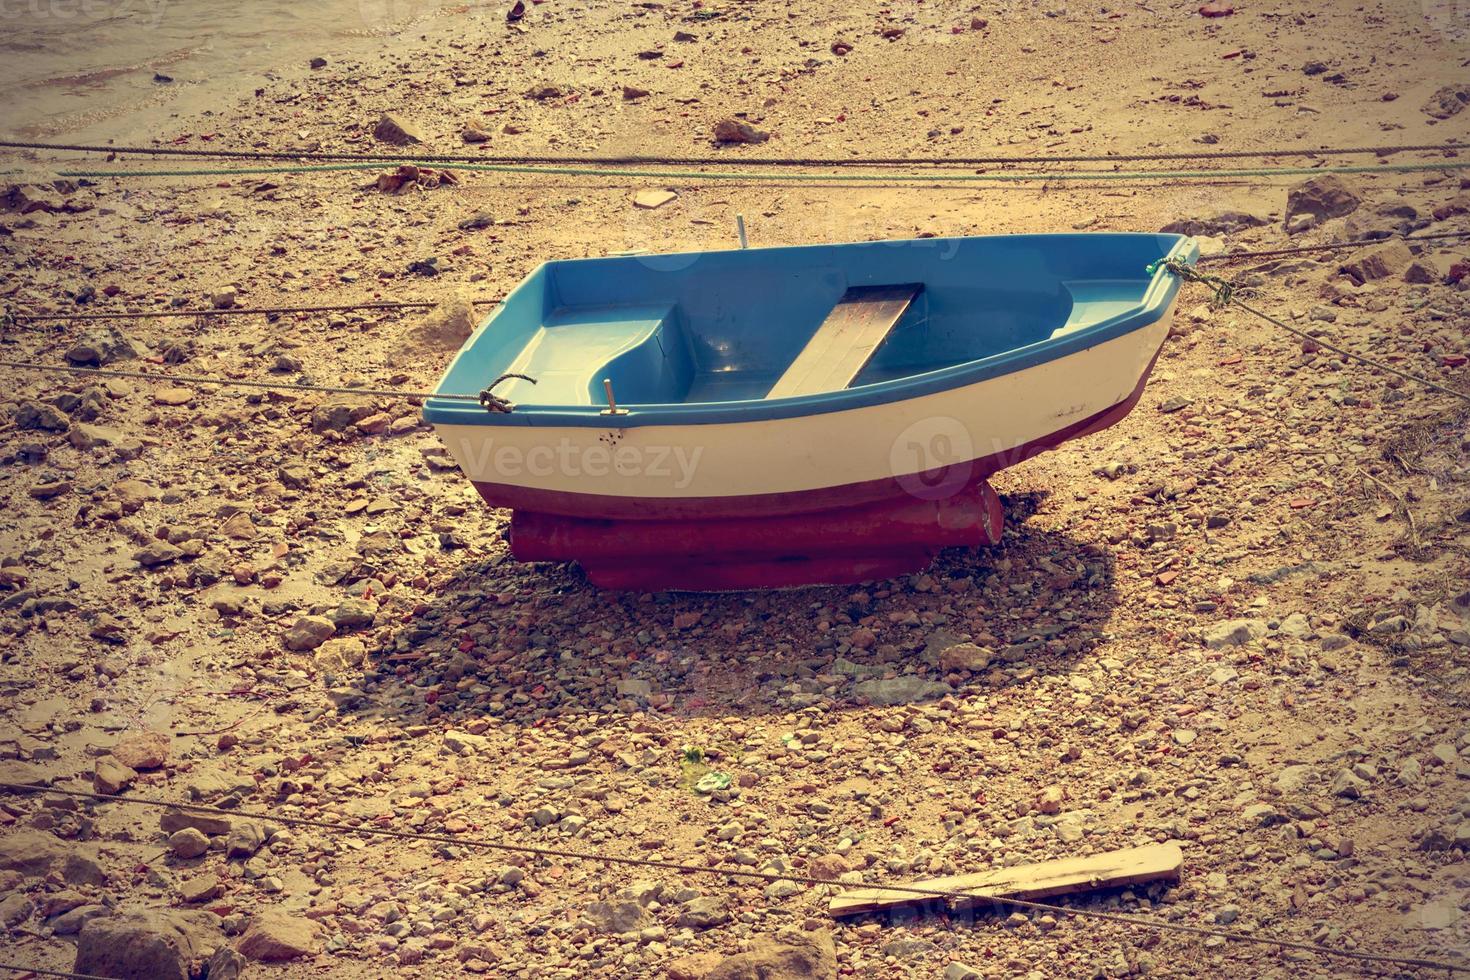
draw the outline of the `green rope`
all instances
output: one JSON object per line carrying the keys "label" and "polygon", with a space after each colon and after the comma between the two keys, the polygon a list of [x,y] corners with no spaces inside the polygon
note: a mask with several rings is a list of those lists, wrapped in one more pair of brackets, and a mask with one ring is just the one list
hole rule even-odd
{"label": "green rope", "polygon": [[1242,302],[1236,295],[1236,285],[1218,276],[1201,273],[1183,262],[1165,257],[1146,266],[1146,273],[1151,277],[1160,271],[1168,271],[1185,281],[1204,284],[1213,291],[1211,307],[1221,308],[1233,305],[1281,329],[1315,345],[1366,365],[1470,403],[1470,394],[1362,355],[1318,337]]}
{"label": "green rope", "polygon": [[[1470,169],[1470,161],[1323,167],[1295,167],[1162,171],[1077,171],[1000,173],[864,174],[834,173],[783,173],[641,170],[613,168],[496,164],[456,164],[451,168],[459,171],[602,177],[641,178],[677,181],[700,180],[731,180],[756,182],[814,181],[835,182],[1009,182],[1084,180],[1110,181],[1238,178],[1337,174],[1400,173]],[[57,175],[69,178],[233,176],[259,174],[289,174],[375,170],[384,170],[384,163],[341,163],[333,164],[163,170],[60,170]],[[402,161],[404,165],[443,166],[426,162]]]}

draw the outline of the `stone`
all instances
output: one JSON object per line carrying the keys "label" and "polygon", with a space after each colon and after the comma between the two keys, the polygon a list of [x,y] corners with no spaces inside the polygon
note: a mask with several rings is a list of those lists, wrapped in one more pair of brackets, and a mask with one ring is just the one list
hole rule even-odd
{"label": "stone", "polygon": [[332,638],[324,642],[313,654],[313,662],[318,670],[325,673],[339,674],[360,666],[366,658],[367,653],[366,646],[361,639],[355,637]]}
{"label": "stone", "polygon": [[204,854],[209,848],[209,838],[196,828],[189,827],[175,832],[168,839],[169,848],[175,856],[186,860],[196,858]]}
{"label": "stone", "polygon": [[68,431],[72,424],[67,415],[54,406],[41,402],[28,400],[20,402],[12,415],[17,429],[62,432]]}
{"label": "stone", "polygon": [[155,404],[166,406],[182,406],[190,404],[193,400],[195,393],[191,388],[176,386],[170,386],[157,390],[153,395],[153,400]]}
{"label": "stone", "polygon": [[1361,797],[1363,790],[1368,786],[1367,782],[1351,770],[1345,769],[1338,773],[1331,785],[1330,791],[1333,796],[1349,799],[1357,799]]}
{"label": "stone", "polygon": [[261,913],[254,918],[236,946],[239,952],[250,959],[267,962],[276,962],[314,955],[320,951],[324,929],[320,924],[311,919],[277,910],[270,910]]}
{"label": "stone", "polygon": [[236,306],[238,295],[237,290],[232,286],[228,286],[212,293],[210,298],[211,306],[216,309],[230,309]]}
{"label": "stone", "polygon": [[1433,118],[1443,120],[1451,118],[1461,112],[1470,101],[1470,84],[1462,83],[1447,85],[1439,89],[1423,104],[1422,111]]}
{"label": "stone", "polygon": [[145,568],[155,568],[172,562],[183,556],[182,550],[165,541],[155,540],[134,552],[132,558],[141,566]]}
{"label": "stone", "polygon": [[163,766],[169,757],[170,743],[167,735],[157,732],[144,732],[121,740],[112,748],[111,755],[119,762],[133,769],[141,771],[155,770]]}
{"label": "stone", "polygon": [[259,823],[252,821],[241,821],[232,827],[226,840],[226,853],[228,858],[248,858],[254,855],[266,841],[268,836],[265,829]]}
{"label": "stone", "polygon": [[809,865],[810,876],[823,880],[836,880],[850,869],[846,860],[841,854],[826,854],[813,859]]}
{"label": "stone", "polygon": [[653,924],[652,918],[644,907],[636,901],[627,900],[593,902],[583,909],[583,916],[598,932],[610,934],[635,933]]}
{"label": "stone", "polygon": [[982,974],[976,969],[958,961],[954,961],[948,964],[943,975],[944,980],[980,980]]}
{"label": "stone", "polygon": [[730,920],[731,914],[728,909],[726,900],[721,896],[698,896],[680,906],[675,922],[680,928],[705,929],[724,924]]}
{"label": "stone", "polygon": [[1252,619],[1236,619],[1222,622],[1205,629],[1203,636],[1206,647],[1210,649],[1220,649],[1228,647],[1242,646],[1262,638],[1266,632],[1266,627],[1263,621]]}
{"label": "stone", "polygon": [[392,114],[384,113],[374,127],[372,136],[379,141],[399,146],[425,143],[425,140],[420,130],[412,124]]}
{"label": "stone", "polygon": [[474,144],[489,142],[492,138],[491,134],[475,126],[471,125],[465,127],[461,133],[461,138],[465,143]]}
{"label": "stone", "polygon": [[238,511],[225,520],[218,528],[218,533],[227,538],[237,541],[252,541],[257,535],[257,528],[246,511]]}
{"label": "stone", "polygon": [[657,209],[677,199],[677,193],[669,190],[641,190],[634,195],[633,202],[635,207],[643,209]]}
{"label": "stone", "polygon": [[286,649],[299,652],[313,650],[320,646],[336,632],[336,628],[329,618],[307,615],[298,617],[294,624],[283,633],[283,643]]}
{"label": "stone", "polygon": [[1225,210],[1208,217],[1196,217],[1177,220],[1166,225],[1161,229],[1161,233],[1185,235],[1190,237],[1226,235],[1246,229],[1264,226],[1269,223],[1267,219],[1244,212],[1232,210]]}
{"label": "stone", "polygon": [[378,604],[371,600],[352,597],[344,600],[328,616],[337,631],[344,631],[362,629],[372,626],[378,609]]}
{"label": "stone", "polygon": [[473,305],[467,298],[455,296],[441,302],[427,313],[412,329],[412,335],[420,341],[446,348],[458,349],[471,335],[477,326]]}
{"label": "stone", "polygon": [[444,747],[455,754],[466,755],[479,753],[487,750],[490,744],[489,739],[480,735],[476,735],[465,732],[450,730],[443,737],[443,743]]}
{"label": "stone", "polygon": [[18,892],[13,892],[0,901],[0,925],[9,928],[19,925],[29,919],[33,910],[32,904],[25,894]]}
{"label": "stone", "polygon": [[98,759],[94,768],[93,785],[97,793],[112,795],[120,793],[130,785],[137,776],[137,772],[108,755]]}
{"label": "stone", "polygon": [[192,962],[208,955],[221,944],[215,917],[206,913],[148,911],[97,917],[86,922],[79,931],[73,970],[78,973],[100,976],[138,978],[153,980],[190,980]]}
{"label": "stone", "polygon": [[785,929],[775,937],[756,937],[745,952],[728,957],[707,974],[706,980],[829,980],[837,975],[835,944],[828,930],[801,931]]}
{"label": "stone", "polygon": [[938,663],[943,670],[962,670],[975,672],[987,669],[994,657],[994,651],[986,647],[967,642],[963,642],[947,646],[939,652]]}
{"label": "stone", "polygon": [[1401,240],[1361,254],[1354,261],[1341,265],[1341,271],[1353,278],[1359,284],[1375,280],[1384,279],[1402,275],[1414,261],[1414,256],[1408,245]]}
{"label": "stone", "polygon": [[669,962],[665,968],[665,980],[704,980],[710,972],[725,959],[720,954],[712,952],[703,952],[683,956]]}
{"label": "stone", "polygon": [[626,101],[632,101],[650,96],[649,90],[634,86],[628,85],[624,85],[622,91],[622,98]]}
{"label": "stone", "polygon": [[1362,203],[1361,195],[1353,184],[1338,175],[1325,174],[1302,182],[1289,191],[1285,218],[1287,230],[1291,232],[1305,231],[1329,219],[1344,216],[1356,210]]}
{"label": "stone", "polygon": [[146,356],[149,348],[127,336],[115,327],[108,326],[89,329],[83,333],[80,339],[67,350],[64,356],[73,364],[99,366]]}
{"label": "stone", "polygon": [[729,117],[721,120],[715,124],[713,131],[715,140],[722,143],[756,144],[766,142],[769,138],[769,134],[740,119]]}
{"label": "stone", "polygon": [[949,685],[915,676],[906,676],[892,679],[877,679],[860,682],[854,685],[854,693],[875,705],[888,706],[934,699],[945,696],[951,692]]}
{"label": "stone", "polygon": [[77,422],[72,422],[67,433],[68,442],[75,448],[83,450],[121,448],[131,449],[134,445],[141,449],[141,444],[125,436],[116,429]]}
{"label": "stone", "polygon": [[196,904],[211,900],[219,896],[222,891],[222,884],[217,875],[207,874],[189,879],[181,883],[178,890],[181,900],[187,904]]}
{"label": "stone", "polygon": [[47,922],[55,935],[76,935],[92,920],[112,914],[112,910],[106,906],[88,903],[59,914]]}
{"label": "stone", "polygon": [[165,833],[172,834],[186,828],[193,828],[208,836],[228,835],[233,823],[225,817],[180,809],[172,808],[165,811],[160,818],[160,829]]}

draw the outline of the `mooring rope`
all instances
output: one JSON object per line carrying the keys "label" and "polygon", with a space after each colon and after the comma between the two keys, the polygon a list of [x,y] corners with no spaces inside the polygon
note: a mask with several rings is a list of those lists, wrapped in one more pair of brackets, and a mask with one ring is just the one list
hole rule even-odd
{"label": "mooring rope", "polygon": [[[787,881],[806,886],[841,886],[838,882],[804,875],[684,864],[671,861],[508,843],[502,840],[395,830],[371,826],[357,826],[269,812],[243,810],[66,789],[0,782],[0,789],[18,793],[38,793],[166,809],[177,809],[243,820],[259,820],[346,834],[350,833],[522,854],[538,857],[657,869],[686,874],[715,875],[772,882]],[[1188,925],[1162,920],[1012,898],[903,884],[864,885],[862,890],[881,890],[923,897],[965,901],[969,903],[988,902],[1000,906],[1117,923],[1130,927],[1270,946],[1363,962],[1444,970],[1453,973],[1467,968],[1448,962],[1347,950],[1323,945],[1260,936],[1256,934]]]}
{"label": "mooring rope", "polygon": [[[81,321],[117,319],[139,319],[173,317],[204,317],[261,314],[267,315],[368,310],[413,309],[429,309],[439,304],[433,301],[369,301],[365,302],[304,306],[236,307],[200,309],[165,309],[150,311],[96,311],[85,313],[64,313],[57,311],[46,311],[30,313],[19,311],[9,313],[12,320],[28,320]],[[500,298],[473,299],[472,302],[487,304],[500,302]]]}
{"label": "mooring rope", "polygon": [[900,157],[836,158],[623,155],[587,155],[583,156],[434,154],[409,157],[391,154],[278,150],[245,150],[220,148],[152,147],[13,141],[0,141],[0,148],[227,159],[372,161],[391,164],[417,161],[441,163],[502,163],[711,166],[736,164],[744,166],[843,166],[888,165],[963,166],[982,165],[1247,159],[1290,156],[1389,155],[1410,152],[1436,152],[1455,153],[1470,146],[1454,143],[1315,148],[1307,147],[1281,147],[1253,150],[1203,150],[1190,152],[1107,154],[1057,154],[918,158]]}
{"label": "mooring rope", "polygon": [[1322,339],[1251,306],[1239,299],[1237,285],[1218,276],[1201,273],[1180,261],[1172,259],[1161,259],[1146,268],[1150,275],[1162,269],[1170,272],[1184,280],[1205,285],[1213,291],[1212,304],[1221,307],[1233,305],[1279,328],[1316,345],[1366,365],[1470,403],[1470,394],[1444,385],[1425,377],[1408,372]]}
{"label": "mooring rope", "polygon": [[[931,174],[767,173],[732,171],[675,171],[582,167],[470,163],[456,165],[459,170],[474,172],[651,179],[674,181],[720,180],[759,183],[801,182],[938,183],[948,182],[1143,181],[1198,179],[1219,179],[1336,174],[1402,173],[1470,169],[1470,161],[1448,161],[1436,163],[1389,164],[1323,167],[1288,167],[1235,169],[1115,171],[1085,171],[970,173],[935,172]],[[226,177],[272,174],[297,174],[381,170],[384,164],[355,162],[286,166],[152,170],[115,169],[103,170],[60,170],[56,175],[67,178],[180,177]],[[398,161],[402,164],[428,164],[426,159],[419,158]]]}

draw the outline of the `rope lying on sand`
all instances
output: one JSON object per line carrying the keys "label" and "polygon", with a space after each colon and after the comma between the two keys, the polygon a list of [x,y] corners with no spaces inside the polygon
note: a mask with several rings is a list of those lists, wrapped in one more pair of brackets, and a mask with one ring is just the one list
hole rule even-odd
{"label": "rope lying on sand", "polygon": [[416,156],[412,159],[388,154],[278,150],[245,150],[216,148],[150,147],[10,141],[0,141],[0,148],[229,159],[370,161],[389,164],[421,162],[553,164],[715,166],[956,166],[1024,164],[1250,159],[1290,156],[1386,155],[1409,152],[1457,152],[1470,146],[1456,143],[1324,148],[1296,147],[1230,151],[1203,150],[1189,152],[1073,155],[1065,154],[924,158],[883,157],[869,158],[783,158],[741,157],[476,155],[460,154]]}
{"label": "rope lying on sand", "polygon": [[[700,874],[774,882],[787,881],[806,886],[835,886],[833,881],[795,874],[683,864],[677,862],[509,843],[503,840],[401,831],[366,825],[355,826],[308,818],[285,816],[269,811],[250,811],[73,790],[0,782],[0,790],[16,793],[38,793],[98,801],[193,812],[306,827],[343,834],[358,834],[523,854],[538,857],[667,870],[686,875]],[[1133,928],[1262,945],[1357,961],[1453,972],[1467,968],[1448,962],[1353,951],[1323,945],[1265,937],[1250,933],[1194,926],[1152,918],[1009,898],[903,884],[867,886],[924,897],[989,902],[999,908],[1013,908],[1117,923]]]}
{"label": "rope lying on sand", "polygon": [[[1196,179],[1222,179],[1337,174],[1402,173],[1470,169],[1470,161],[1445,161],[1401,164],[1201,170],[1087,171],[964,173],[957,172],[861,174],[843,173],[768,173],[740,171],[649,170],[594,167],[472,163],[456,164],[456,169],[471,172],[509,173],[539,175],[652,179],[671,181],[721,180],[760,183],[801,182],[933,183],[970,182],[1154,181]],[[181,177],[226,177],[273,174],[295,174],[382,170],[384,162],[274,166],[145,170],[122,169],[57,171],[57,175],[66,178]],[[431,165],[426,157],[393,161],[401,165]]]}
{"label": "rope lying on sand", "polygon": [[[170,309],[147,311],[97,311],[85,313],[66,313],[46,311],[32,313],[12,312],[10,318],[16,320],[83,321],[117,319],[141,319],[171,317],[205,317],[256,314],[289,314],[342,311],[406,309],[429,309],[439,304],[433,301],[399,301],[389,302],[367,301],[369,302],[305,306],[282,306],[246,308]],[[499,303],[500,297],[473,301],[481,303]]]}

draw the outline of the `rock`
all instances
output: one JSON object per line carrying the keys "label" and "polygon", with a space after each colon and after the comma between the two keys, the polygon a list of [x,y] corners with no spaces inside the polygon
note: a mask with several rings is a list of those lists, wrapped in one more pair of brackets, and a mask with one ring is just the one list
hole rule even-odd
{"label": "rock", "polygon": [[720,120],[715,124],[713,132],[715,140],[722,143],[756,144],[766,142],[769,138],[769,134],[756,128],[748,122],[731,117]]}
{"label": "rock", "polygon": [[1203,634],[1205,644],[1208,649],[1219,649],[1227,647],[1241,646],[1262,638],[1266,632],[1265,622],[1253,619],[1237,619],[1222,622],[1207,628]]}
{"label": "rock", "polygon": [[667,980],[704,980],[712,970],[725,959],[720,954],[712,952],[704,952],[687,955],[669,962],[664,969]]}
{"label": "rock", "polygon": [[144,568],[154,568],[175,561],[183,555],[182,550],[165,541],[155,540],[133,553],[133,559]]}
{"label": "rock", "polygon": [[165,833],[171,834],[187,828],[192,828],[206,835],[213,836],[228,834],[233,824],[228,818],[174,808],[166,810],[160,819],[160,829]]}
{"label": "rock", "polygon": [[810,876],[816,878],[824,880],[836,880],[850,869],[846,860],[841,854],[826,854],[813,859],[810,863],[809,868]]}
{"label": "rock", "polygon": [[1177,220],[1166,225],[1161,229],[1161,233],[1185,235],[1190,237],[1207,236],[1221,236],[1251,228],[1264,226],[1269,223],[1267,219],[1240,211],[1225,210],[1208,217],[1196,217]]}
{"label": "rock", "polygon": [[226,853],[228,858],[248,858],[254,855],[266,841],[268,834],[260,824],[252,821],[243,821],[233,825],[229,833],[226,844]]}
{"label": "rock", "polygon": [[986,669],[994,657],[994,651],[989,648],[966,642],[962,642],[947,646],[939,652],[938,665],[945,670],[962,670],[976,672]]}
{"label": "rock", "polygon": [[651,925],[653,921],[646,909],[636,901],[626,900],[592,902],[583,911],[583,916],[598,932],[610,934],[623,934],[637,932]]}
{"label": "rock", "polygon": [[1338,773],[1331,785],[1330,792],[1334,796],[1350,799],[1357,799],[1361,797],[1363,790],[1367,787],[1368,783],[1351,770],[1345,769]]}
{"label": "rock", "polygon": [[27,400],[19,403],[14,412],[13,419],[17,428],[24,430],[37,430],[57,432],[65,432],[73,425],[67,415],[54,406],[40,402]]}
{"label": "rock", "polygon": [[1429,285],[1439,282],[1443,277],[1433,263],[1427,260],[1420,259],[1410,263],[1403,273],[1402,279],[1408,283]]}
{"label": "rock", "polygon": [[356,598],[348,598],[338,605],[329,615],[331,622],[338,631],[347,631],[366,628],[372,626],[379,605],[371,600]]}
{"label": "rock", "polygon": [[643,209],[656,209],[677,199],[677,193],[669,190],[644,190],[636,193],[633,199],[634,206]]}
{"label": "rock", "polygon": [[23,893],[13,892],[0,901],[0,926],[10,928],[19,925],[29,919],[33,910],[31,902]]}
{"label": "rock", "polygon": [[489,142],[492,138],[491,134],[474,126],[467,126],[461,133],[461,138],[465,143],[474,144]]}
{"label": "rock", "polygon": [[207,874],[183,881],[178,888],[180,899],[187,904],[195,904],[212,900],[220,895],[222,891],[222,884],[217,876],[212,874]]}
{"label": "rock", "polygon": [[250,959],[268,962],[282,961],[315,954],[320,951],[323,927],[312,919],[272,909],[256,916],[238,943],[236,949]]}
{"label": "rock", "polygon": [[412,334],[416,339],[430,344],[456,349],[468,339],[477,327],[473,305],[464,297],[455,296],[442,302],[427,313],[413,328]]}
{"label": "rock", "polygon": [[725,898],[721,896],[700,896],[692,899],[681,906],[676,918],[676,924],[682,928],[705,929],[720,925],[729,921],[731,917]]}
{"label": "rock", "polygon": [[190,404],[194,398],[194,391],[189,388],[177,386],[170,386],[157,390],[153,395],[153,400],[155,404],[167,406],[182,406]]}
{"label": "rock", "polygon": [[144,732],[122,739],[112,749],[111,754],[120,763],[136,770],[144,771],[162,768],[169,756],[170,744],[168,736],[158,732]]}
{"label": "rock", "polygon": [[257,536],[257,528],[246,511],[239,511],[226,519],[216,531],[221,535],[234,541],[251,541]]}
{"label": "rock", "polygon": [[1361,205],[1362,198],[1354,185],[1335,174],[1327,174],[1306,180],[1289,191],[1285,218],[1287,230],[1293,233],[1307,230],[1329,219],[1344,216],[1353,212]]}
{"label": "rock", "polygon": [[626,101],[631,101],[644,98],[650,95],[649,90],[629,85],[624,85],[622,91],[622,98]]}
{"label": "rock", "polygon": [[73,970],[79,973],[101,976],[155,980],[190,980],[192,962],[210,954],[220,943],[215,917],[207,913],[148,911],[93,918],[80,928]]}
{"label": "rock", "polygon": [[1422,107],[1422,111],[1433,118],[1442,120],[1450,118],[1461,112],[1470,101],[1470,84],[1460,83],[1445,86],[1436,91]]}
{"label": "rock", "polygon": [[230,309],[236,306],[238,294],[234,286],[228,286],[212,293],[210,299],[211,306],[216,309]]}
{"label": "rock", "polygon": [[47,923],[55,935],[75,935],[82,930],[89,921],[112,914],[112,910],[105,906],[88,903],[69,910],[51,919]]}
{"label": "rock", "polygon": [[758,937],[752,940],[747,951],[727,958],[707,974],[706,980],[828,980],[836,977],[837,968],[834,941],[827,930],[810,931],[786,930],[773,937]]}
{"label": "rock", "polygon": [[209,849],[209,838],[196,828],[188,827],[175,832],[169,836],[168,842],[170,849],[175,856],[184,859],[191,859],[201,856]]}
{"label": "rock", "polygon": [[951,692],[949,685],[915,676],[905,676],[891,679],[877,679],[860,682],[854,686],[854,693],[875,705],[889,706],[939,698]]}
{"label": "rock", "polygon": [[283,633],[283,643],[286,649],[293,651],[310,651],[320,646],[335,633],[336,629],[331,620],[324,617],[307,615],[298,617],[294,624]]}
{"label": "rock", "polygon": [[360,666],[366,658],[367,650],[362,640],[354,637],[328,639],[314,652],[313,661],[318,670],[327,673],[339,674]]}
{"label": "rock", "polygon": [[1359,284],[1369,281],[1388,278],[1400,275],[1414,262],[1414,256],[1408,245],[1401,240],[1362,254],[1353,261],[1341,266],[1341,271],[1352,277]]}
{"label": "rock", "polygon": [[417,127],[389,113],[384,113],[373,129],[374,139],[393,145],[402,146],[425,143],[424,139]]}
{"label": "rock", "polygon": [[149,350],[145,345],[125,335],[116,328],[108,326],[89,329],[83,333],[81,339],[66,351],[65,358],[72,363],[79,365],[105,365],[116,362],[146,356]]}
{"label": "rock", "polygon": [[485,751],[489,748],[490,742],[486,737],[458,731],[451,730],[446,732],[443,738],[443,745],[451,752],[461,755],[474,754]]}
{"label": "rock", "polygon": [[93,784],[96,792],[108,795],[118,794],[129,786],[137,776],[137,772],[108,755],[97,759],[94,770]]}
{"label": "rock", "polygon": [[208,961],[203,975],[208,980],[238,980],[247,966],[247,959],[237,951],[228,946],[221,946]]}
{"label": "rock", "polygon": [[127,457],[134,458],[141,452],[142,444],[136,440],[131,439],[116,429],[77,422],[72,422],[67,434],[68,441],[75,448],[84,450],[103,449],[122,449]]}
{"label": "rock", "polygon": [[559,86],[551,84],[537,84],[526,91],[525,98],[535,101],[543,101],[560,98],[569,95],[568,91]]}
{"label": "rock", "polygon": [[979,980],[983,976],[978,970],[963,963],[956,961],[948,964],[943,975],[943,980]]}
{"label": "rock", "polygon": [[64,479],[58,479],[36,484],[28,488],[28,495],[37,500],[49,500],[70,493],[73,488],[72,482]]}

